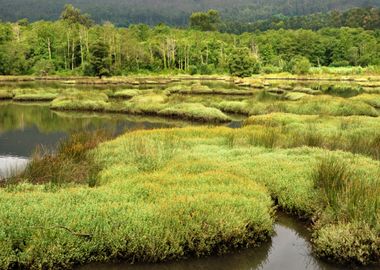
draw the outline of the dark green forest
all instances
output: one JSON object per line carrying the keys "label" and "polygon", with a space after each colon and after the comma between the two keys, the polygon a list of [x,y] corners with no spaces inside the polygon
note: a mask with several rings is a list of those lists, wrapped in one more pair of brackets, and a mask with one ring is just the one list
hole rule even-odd
{"label": "dark green forest", "polygon": [[95,24],[89,16],[68,5],[57,21],[41,21],[30,23],[26,19],[13,23],[0,23],[0,74],[9,75],[35,74],[40,75],[96,75],[100,76],[117,75],[124,75],[132,73],[163,73],[168,72],[194,74],[230,74],[240,76],[248,76],[258,72],[271,73],[282,72],[307,73],[310,67],[330,66],[335,67],[358,66],[380,66],[380,30],[367,30],[362,28],[338,27],[326,27],[316,31],[304,29],[293,30],[289,29],[269,30],[264,32],[246,33],[238,35],[215,31],[222,22],[217,11],[194,13],[190,19],[190,27],[183,29],[173,28],[163,24],[152,27],[144,24],[131,25],[127,28],[117,27],[111,23]]}
{"label": "dark green forest", "polygon": [[320,12],[302,16],[292,16],[276,15],[268,19],[262,20],[258,20],[253,22],[229,21],[225,22],[220,26],[220,30],[224,32],[235,33],[239,34],[245,32],[266,31],[272,29],[276,30],[279,29],[306,29],[317,30],[328,27],[333,27],[337,28],[344,27],[358,28],[359,27],[370,30],[380,29],[380,8],[353,8],[345,11],[340,11],[336,10],[325,13]]}
{"label": "dark green forest", "polygon": [[171,25],[181,26],[187,25],[188,19],[192,12],[199,11],[206,11],[210,9],[216,9],[221,13],[223,20],[227,21],[242,22],[253,22],[259,19],[267,19],[276,14],[281,14],[285,16],[295,16],[306,15],[319,12],[327,12],[333,10],[345,10],[355,7],[380,7],[380,1],[376,0],[236,0],[232,1],[228,0],[117,0],[70,0],[66,1],[58,0],[0,0],[0,18],[4,21],[16,21],[23,18],[27,18],[31,21],[44,20],[57,20],[65,4],[69,3],[81,9],[83,12],[91,14],[93,19],[98,23],[106,21],[110,21],[118,26],[127,26],[132,23],[142,23],[151,25],[155,25],[162,22]]}

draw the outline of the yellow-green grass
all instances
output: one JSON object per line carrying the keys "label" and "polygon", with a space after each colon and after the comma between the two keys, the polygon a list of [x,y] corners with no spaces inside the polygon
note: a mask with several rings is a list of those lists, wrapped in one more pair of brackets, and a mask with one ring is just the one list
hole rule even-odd
{"label": "yellow-green grass", "polygon": [[63,110],[81,110],[98,111],[102,111],[106,110],[109,106],[108,100],[108,96],[106,94],[98,92],[90,92],[80,91],[82,92],[77,91],[77,92],[66,93],[61,95],[52,101],[51,106],[52,109]]}
{"label": "yellow-green grass", "polygon": [[364,102],[368,104],[373,107],[378,108],[380,108],[380,95],[378,94],[362,94],[355,97],[351,98],[352,100],[356,100]]}
{"label": "yellow-green grass", "polygon": [[43,93],[39,93],[21,94],[16,94],[13,98],[14,101],[51,101],[58,97],[58,93],[47,93],[41,92]]}
{"label": "yellow-green grass", "polygon": [[178,118],[190,120],[209,122],[228,122],[232,119],[226,115],[218,109],[204,106],[203,104],[197,103],[181,103],[179,104],[173,105],[159,111],[158,115],[164,116],[168,116]]}
{"label": "yellow-green grass", "polygon": [[307,93],[297,92],[289,92],[285,94],[284,97],[286,100],[295,101],[301,100],[310,96],[311,95],[305,94]]}
{"label": "yellow-green grass", "polygon": [[322,94],[322,91],[320,90],[316,90],[309,87],[303,87],[298,86],[294,87],[291,87],[293,88],[287,90],[294,92],[298,92],[307,94],[312,95],[317,95]]}
{"label": "yellow-green grass", "polygon": [[306,115],[325,115],[340,116],[363,115],[377,117],[379,114],[376,109],[364,102],[359,100],[347,99],[322,95],[318,96],[303,95],[301,96],[293,94],[288,97],[289,101],[283,100],[278,100],[261,102],[254,99],[248,99],[245,101],[225,101],[215,105],[218,108],[223,111],[230,112],[240,113],[248,115],[258,115],[279,112]]}
{"label": "yellow-green grass", "polygon": [[231,119],[219,110],[215,108],[209,107],[199,103],[176,103],[169,102],[168,96],[161,94],[151,93],[135,96],[129,100],[124,102],[109,102],[108,97],[106,94],[99,92],[76,92],[68,94],[64,94],[55,99],[51,104],[51,109],[62,110],[95,111],[101,111],[143,115],[153,115],[205,122],[229,122]]}
{"label": "yellow-green grass", "polygon": [[[380,229],[379,224],[379,205],[380,179],[379,162],[345,152],[331,152],[333,156],[338,157],[352,169],[352,180],[357,179],[367,188],[362,189],[355,185],[350,184],[349,194],[345,194],[345,198],[350,197],[350,201],[342,200],[338,202],[338,213],[331,215],[329,206],[320,201],[321,191],[314,186],[313,174],[320,161],[327,155],[325,150],[314,148],[305,148],[285,149],[254,147],[258,146],[271,146],[267,144],[270,132],[261,137],[255,135],[263,129],[254,126],[236,130],[230,130],[222,128],[207,129],[206,128],[141,132],[134,136],[142,136],[136,142],[127,135],[106,145],[100,151],[105,166],[117,163],[118,153],[122,155],[120,167],[111,167],[106,175],[102,175],[101,180],[102,185],[112,180],[112,174],[125,166],[127,171],[160,171],[162,167],[174,173],[180,171],[181,165],[198,161],[196,165],[188,165],[194,170],[201,170],[210,163],[222,164],[228,170],[234,168],[246,178],[266,186],[272,196],[280,207],[286,210],[306,217],[318,219],[320,223],[315,228],[321,237],[333,236],[337,231],[318,231],[327,226],[351,225],[358,228],[359,224],[364,224],[372,234],[361,234],[360,231],[351,230],[350,233],[356,233],[361,240],[357,242],[357,246],[367,250],[367,253],[362,253],[358,250],[345,255],[346,248],[353,242],[348,243],[340,242],[340,246],[336,247],[333,255],[321,245],[323,252],[318,252],[320,256],[330,257],[341,262],[354,261],[361,263],[366,263],[379,257],[378,233]],[[360,209],[353,215],[349,215],[345,210],[354,203]],[[173,141],[173,137],[181,138],[181,143],[176,143],[175,149],[167,145],[168,141]],[[125,155],[133,153],[129,158]],[[119,151],[118,145],[123,145]],[[170,157],[176,157],[175,162]],[[316,237],[315,241],[323,239]],[[143,146],[143,142],[149,142]],[[374,233],[377,237],[373,238]]]}
{"label": "yellow-green grass", "polygon": [[[311,115],[302,115],[278,113],[267,114],[269,115],[251,116],[245,122],[246,125],[257,126],[264,134],[269,131],[272,134],[271,141],[274,146],[283,148],[303,146],[321,147],[333,150],[338,149],[370,156],[376,159],[380,159],[380,119],[371,117],[361,116],[338,117]],[[259,132],[258,137],[262,136]]]}
{"label": "yellow-green grass", "polygon": [[198,94],[204,95],[208,95],[212,94],[217,95],[241,95],[245,96],[254,95],[254,91],[253,91],[249,89],[236,89],[232,88],[232,89],[223,88],[217,87],[219,88],[211,88],[208,86],[200,84],[196,84],[188,85],[184,85],[182,84],[169,87],[165,89],[165,93],[166,92],[170,94],[183,94],[200,95]]}
{"label": "yellow-green grass", "polygon": [[248,179],[233,167],[226,167],[227,163],[210,163],[206,160],[195,160],[182,163],[181,146],[186,147],[176,135],[149,137],[145,134],[133,133],[131,139],[122,143],[123,151],[113,154],[121,154],[117,162],[111,161],[111,156],[101,159],[114,147],[110,144],[99,149],[98,155],[99,161],[104,166],[99,187],[92,189],[82,186],[71,186],[55,191],[46,186],[19,185],[0,191],[1,218],[8,221],[0,224],[1,239],[0,252],[0,267],[6,268],[13,264],[29,268],[45,268],[68,267],[75,263],[83,263],[96,260],[101,261],[120,258],[132,261],[147,261],[151,262],[217,253],[223,253],[232,248],[256,245],[268,238],[272,231],[272,203],[265,187]]}
{"label": "yellow-green grass", "polygon": [[119,98],[121,98],[128,99],[138,95],[141,95],[143,92],[139,90],[135,89],[125,89],[123,90],[119,90],[111,94],[110,97]]}
{"label": "yellow-green grass", "polygon": [[[366,263],[379,259],[379,220],[380,162],[346,152],[329,152],[323,149],[306,147],[290,149],[269,148],[265,146],[268,136],[258,137],[254,135],[263,129],[254,125],[241,129],[233,130],[225,128],[195,128],[169,129],[128,133],[112,141],[100,145],[94,152],[97,162],[102,168],[95,188],[69,185],[58,190],[48,185],[34,186],[27,184],[12,186],[0,190],[0,217],[4,222],[0,223],[0,269],[15,266],[27,268],[47,268],[68,267],[74,264],[110,260],[120,258],[132,261],[147,261],[152,262],[225,252],[231,248],[255,245],[264,240],[272,233],[273,207],[270,196],[282,209],[317,221],[313,236],[313,245],[318,255],[338,261]],[[337,200],[338,208],[321,201],[323,190],[316,186],[313,176],[327,155],[331,155],[350,167],[352,177],[361,181],[368,188],[356,190],[356,185],[349,185],[349,197],[355,199],[360,210],[375,210],[369,215],[368,211],[360,211],[355,215],[346,215],[345,209],[352,201]],[[334,209],[339,211],[330,215]]]}
{"label": "yellow-green grass", "polygon": [[139,114],[156,115],[161,109],[165,108],[168,98],[166,95],[162,94],[148,93],[150,94],[140,95],[136,96],[131,99],[130,100],[125,102],[122,109],[123,112],[131,114]]}
{"label": "yellow-green grass", "polygon": [[49,88],[43,89],[45,88],[35,88],[37,89],[29,88],[4,88],[0,89],[0,99],[12,99],[15,101],[50,101],[57,97],[59,93],[59,91],[54,89]]}
{"label": "yellow-green grass", "polygon": [[0,89],[0,100],[5,100],[12,99],[14,95],[11,89]]}

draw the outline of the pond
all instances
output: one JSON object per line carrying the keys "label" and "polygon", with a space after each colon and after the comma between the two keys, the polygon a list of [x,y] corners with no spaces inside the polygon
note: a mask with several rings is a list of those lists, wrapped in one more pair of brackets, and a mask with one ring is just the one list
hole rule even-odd
{"label": "pond", "polygon": [[[57,112],[50,110],[48,103],[24,103],[0,102],[0,178],[3,178],[13,171],[24,167],[28,158],[30,157],[38,145],[48,149],[53,149],[56,144],[71,133],[87,130],[105,129],[116,135],[122,133],[127,130],[146,129],[153,129],[169,127],[181,127],[191,125],[201,125],[197,123],[154,117],[149,117],[129,116],[121,114],[90,113],[68,112]],[[226,125],[232,127],[241,127],[241,121],[234,121]]]}

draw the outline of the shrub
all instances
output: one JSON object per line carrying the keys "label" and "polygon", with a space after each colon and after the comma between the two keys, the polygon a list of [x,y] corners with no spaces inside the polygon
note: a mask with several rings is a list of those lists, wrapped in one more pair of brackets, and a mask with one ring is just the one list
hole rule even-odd
{"label": "shrub", "polygon": [[290,73],[301,75],[309,73],[309,72],[311,68],[311,64],[309,60],[305,57],[300,56],[293,58],[289,63],[288,71],[292,72]]}
{"label": "shrub", "polygon": [[44,60],[40,60],[33,66],[34,73],[40,76],[46,76],[54,74],[55,70],[55,66],[53,61],[51,61],[43,59]]}
{"label": "shrub", "polygon": [[234,50],[231,53],[228,64],[229,66],[229,71],[231,75],[241,77],[249,77],[253,74],[255,74],[259,73],[260,69],[259,63],[258,62],[256,58],[251,55],[250,51],[246,48],[238,48]]}

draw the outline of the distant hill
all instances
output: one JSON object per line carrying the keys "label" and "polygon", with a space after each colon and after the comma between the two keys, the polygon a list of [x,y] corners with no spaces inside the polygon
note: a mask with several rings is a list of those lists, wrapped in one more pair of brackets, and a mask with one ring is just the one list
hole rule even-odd
{"label": "distant hill", "polygon": [[65,4],[70,3],[79,8],[85,13],[89,13],[96,22],[110,21],[118,25],[124,26],[133,23],[137,23],[156,24],[162,22],[172,25],[186,25],[190,14],[195,11],[207,10],[212,8],[220,11],[222,15],[223,19],[230,21],[251,22],[261,19],[266,19],[278,14],[282,14],[286,16],[296,16],[305,15],[318,12],[326,12],[332,10],[345,10],[354,7],[380,7],[380,0],[70,0],[66,1],[58,0],[0,0],[0,19],[3,21],[15,21],[22,18],[27,18],[31,21],[42,20],[53,20],[57,19]]}

